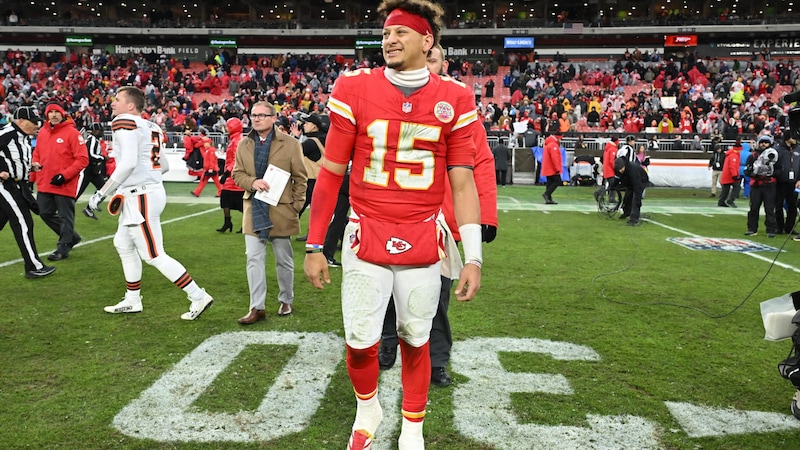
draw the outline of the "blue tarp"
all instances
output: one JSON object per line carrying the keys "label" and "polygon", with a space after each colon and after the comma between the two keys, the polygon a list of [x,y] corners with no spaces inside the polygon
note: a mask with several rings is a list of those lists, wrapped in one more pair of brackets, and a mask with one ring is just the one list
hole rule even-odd
{"label": "blue tarp", "polygon": [[[560,147],[561,152],[562,164],[562,168],[561,175],[562,181],[569,182],[570,180],[570,173],[569,168],[567,162],[567,155],[565,147]],[[542,162],[544,148],[536,146],[532,148],[533,156],[539,164],[543,163]],[[546,183],[546,176],[540,175],[538,183]]]}

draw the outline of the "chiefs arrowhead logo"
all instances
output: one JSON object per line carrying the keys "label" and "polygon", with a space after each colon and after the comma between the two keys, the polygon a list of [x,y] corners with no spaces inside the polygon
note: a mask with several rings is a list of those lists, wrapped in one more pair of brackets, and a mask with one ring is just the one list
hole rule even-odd
{"label": "chiefs arrowhead logo", "polygon": [[386,245],[385,247],[387,252],[394,255],[403,253],[408,251],[413,247],[410,243],[402,239],[396,237],[392,237],[386,241]]}

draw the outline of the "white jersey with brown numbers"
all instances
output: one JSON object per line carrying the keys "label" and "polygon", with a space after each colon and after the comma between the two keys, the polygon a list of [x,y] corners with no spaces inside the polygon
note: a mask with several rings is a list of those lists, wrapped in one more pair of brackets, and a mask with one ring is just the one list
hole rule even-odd
{"label": "white jersey with brown numbers", "polygon": [[162,170],[160,158],[164,134],[161,128],[156,124],[135,115],[127,114],[121,114],[112,120],[113,147],[117,165],[112,177],[115,181],[119,182],[121,188],[158,183],[162,183]]}

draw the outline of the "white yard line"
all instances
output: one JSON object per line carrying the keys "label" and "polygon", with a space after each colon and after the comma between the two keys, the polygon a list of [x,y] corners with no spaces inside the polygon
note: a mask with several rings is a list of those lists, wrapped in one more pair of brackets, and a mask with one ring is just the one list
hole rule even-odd
{"label": "white yard line", "polygon": [[[164,225],[195,217],[220,210],[219,207],[192,214],[171,219],[160,222]],[[113,234],[87,241],[83,241],[75,247],[80,247],[114,238]],[[18,263],[24,262],[25,261],[21,258],[13,260],[7,261],[0,263],[0,268],[9,266]],[[44,252],[40,252],[39,257],[45,257],[54,251],[54,250]],[[116,220],[116,218],[112,218],[109,216],[103,216],[103,219],[108,220]]]}

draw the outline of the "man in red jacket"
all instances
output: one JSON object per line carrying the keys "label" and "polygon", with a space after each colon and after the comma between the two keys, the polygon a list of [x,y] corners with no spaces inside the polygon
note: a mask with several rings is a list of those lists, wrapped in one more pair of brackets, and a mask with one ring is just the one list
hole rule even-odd
{"label": "man in red jacket", "polygon": [[742,149],[741,139],[737,138],[735,144],[726,152],[720,178],[720,182],[722,188],[718,202],[718,206],[723,207],[731,207],[736,208],[735,200],[738,198],[741,187],[741,180],[739,172],[740,168],[740,153]]}
{"label": "man in red jacket", "polygon": [[604,196],[615,176],[614,167],[614,162],[617,156],[619,138],[616,136],[611,136],[609,141],[605,145],[602,158],[603,166],[603,183],[601,187],[593,193],[596,201],[599,201],[600,197]]}
{"label": "man in red jacket", "polygon": [[74,229],[75,203],[79,187],[79,176],[82,170],[88,166],[89,158],[84,138],[77,129],[73,120],[65,112],[61,105],[49,102],[45,110],[46,121],[37,135],[37,144],[32,157],[32,166],[40,169],[36,176],[38,195],[37,201],[39,206],[41,219],[59,236],[56,250],[48,256],[48,260],[57,261],[67,258],[70,251],[81,239]]}
{"label": "man in red jacket", "polygon": [[605,144],[603,156],[603,176],[606,188],[608,184],[615,176],[614,167],[614,161],[617,157],[619,137],[615,136],[612,136],[609,141]]}
{"label": "man in red jacket", "polygon": [[545,139],[543,156],[541,174],[546,177],[546,186],[545,191],[542,196],[547,204],[558,204],[552,198],[552,194],[562,183],[561,175],[562,169],[562,161],[560,145],[561,136],[561,132],[557,129]]}

